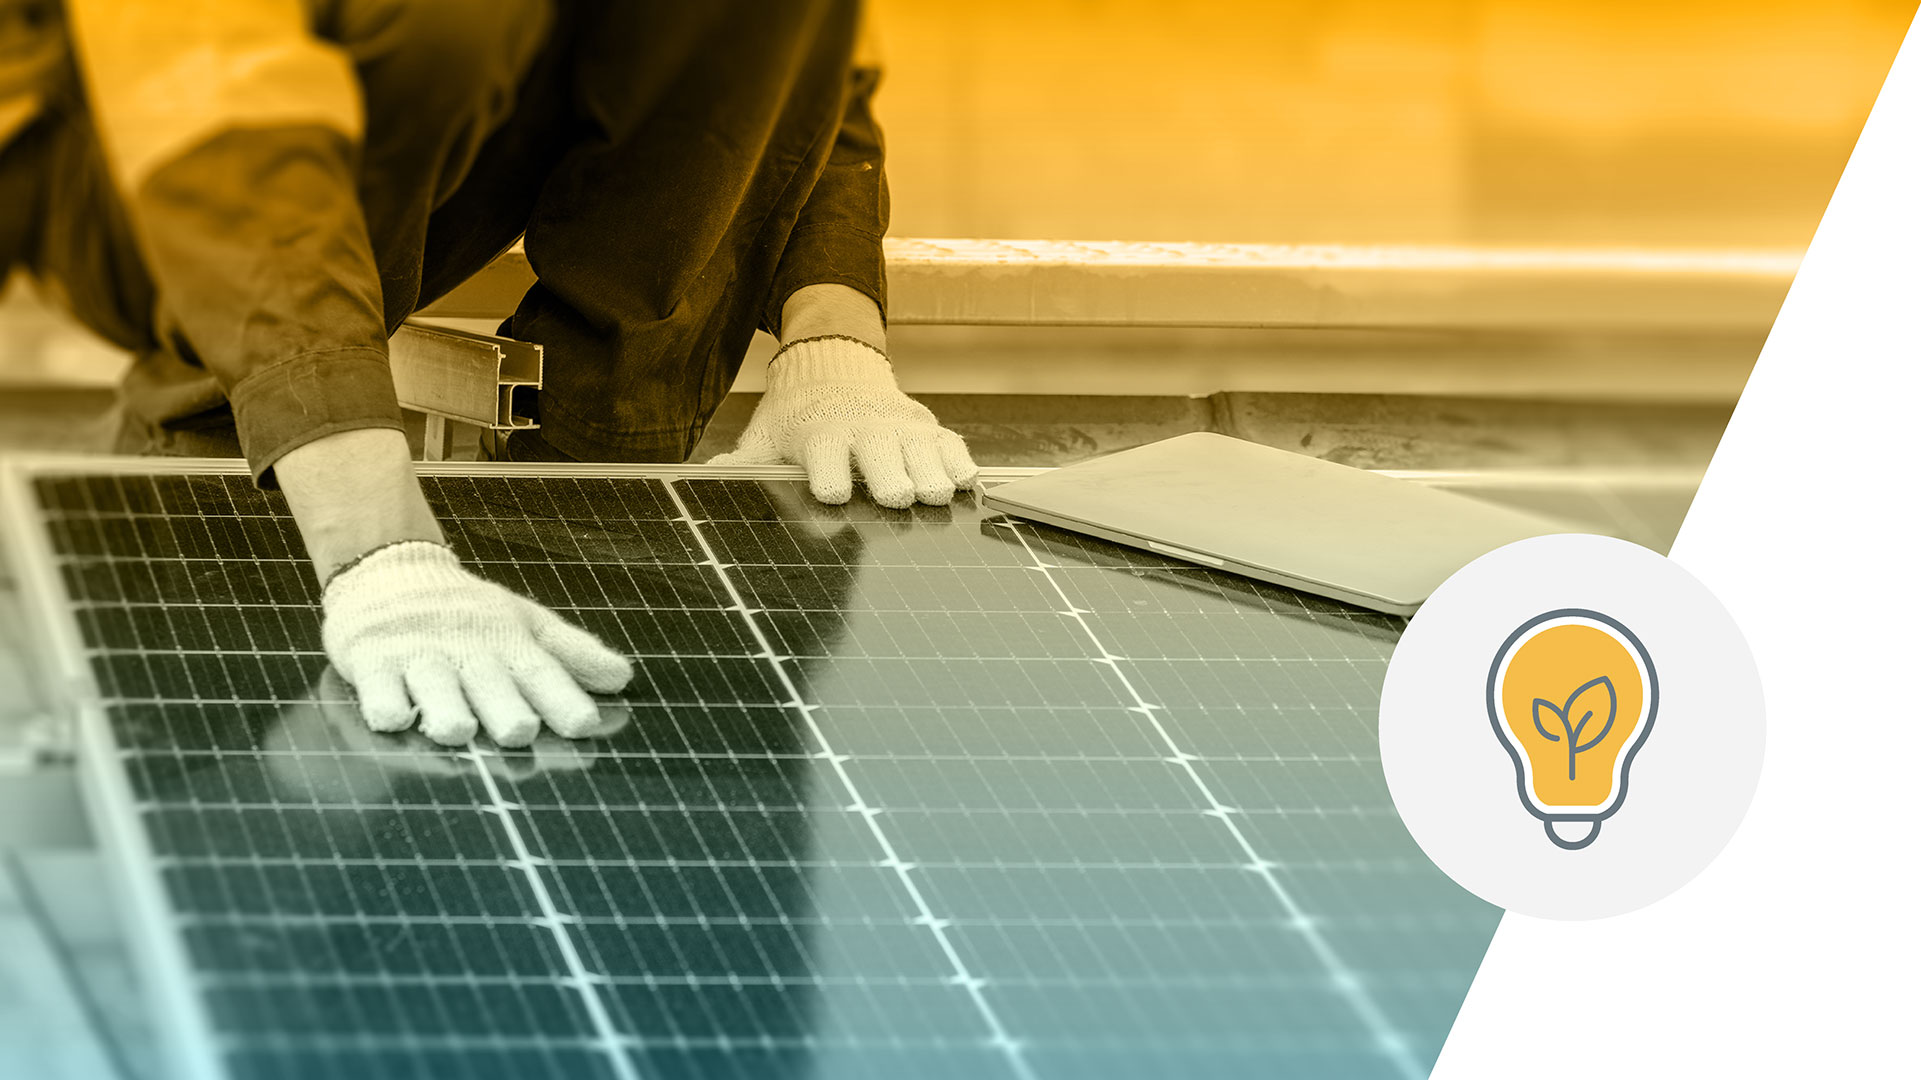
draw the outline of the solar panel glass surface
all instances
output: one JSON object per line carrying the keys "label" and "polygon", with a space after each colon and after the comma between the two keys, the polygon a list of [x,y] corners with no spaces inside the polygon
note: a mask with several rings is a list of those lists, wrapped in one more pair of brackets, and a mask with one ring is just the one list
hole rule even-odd
{"label": "solar panel glass surface", "polygon": [[93,674],[109,762],[94,761],[139,824],[120,859],[161,886],[141,933],[175,937],[183,971],[153,973],[191,995],[218,1068],[233,1077],[1079,1077],[1423,1074],[1437,1053],[1499,914],[1442,878],[1393,815],[1375,749],[1374,708],[1400,620],[985,513],[970,500],[908,511],[816,505],[796,480],[439,475],[424,481],[454,546],[475,572],[545,602],[638,658],[638,678],[605,706],[600,738],[445,751],[416,737],[369,734],[320,652],[317,593],[283,502],[238,475],[46,475],[36,489],[67,602]]}

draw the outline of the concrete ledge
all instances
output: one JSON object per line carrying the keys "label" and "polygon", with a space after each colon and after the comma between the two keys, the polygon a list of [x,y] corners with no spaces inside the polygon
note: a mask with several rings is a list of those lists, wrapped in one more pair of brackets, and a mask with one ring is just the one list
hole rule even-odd
{"label": "concrete ledge", "polygon": [[[894,324],[1308,328],[1642,329],[1692,331],[1765,330],[1774,317],[1800,259],[1793,251],[1519,247],[1282,245],[888,238],[890,321]],[[420,313],[432,317],[501,318],[510,313],[535,276],[519,245],[484,271]]]}

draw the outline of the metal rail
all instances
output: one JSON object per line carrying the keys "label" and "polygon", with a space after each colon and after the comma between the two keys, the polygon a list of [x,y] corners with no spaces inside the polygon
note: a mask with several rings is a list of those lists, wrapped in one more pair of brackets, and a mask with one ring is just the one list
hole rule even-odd
{"label": "metal rail", "polygon": [[389,341],[389,360],[398,399],[402,407],[427,416],[425,451],[429,461],[447,458],[452,438],[449,423],[473,425],[498,436],[538,426],[531,416],[532,396],[542,383],[544,358],[542,346],[500,337],[409,322]]}

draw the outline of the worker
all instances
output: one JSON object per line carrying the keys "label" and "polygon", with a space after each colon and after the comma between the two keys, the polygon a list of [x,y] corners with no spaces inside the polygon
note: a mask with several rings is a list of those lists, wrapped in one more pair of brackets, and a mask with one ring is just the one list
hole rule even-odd
{"label": "worker", "polygon": [[860,51],[858,0],[701,0],[64,0],[0,0],[0,272],[22,266],[88,326],[135,355],[121,394],[120,449],[130,452],[245,455],[259,484],[283,491],[322,583],[323,647],[373,730],[419,729],[438,743],[463,745],[482,730],[501,746],[527,745],[544,725],[565,736],[590,733],[600,714],[588,692],[617,692],[633,675],[630,660],[551,611],[468,572],[447,545],[412,470],[385,344],[406,316],[458,285],[521,237],[537,280],[500,332],[547,349],[538,428],[505,443],[510,461],[685,461],[730,387],[756,328],[779,337],[764,396],[727,463],[798,463],[820,501],[847,501],[857,470],[879,504],[945,503],[977,473],[961,439],[898,389],[887,356],[882,238],[889,214],[882,139],[871,109],[879,72]]}

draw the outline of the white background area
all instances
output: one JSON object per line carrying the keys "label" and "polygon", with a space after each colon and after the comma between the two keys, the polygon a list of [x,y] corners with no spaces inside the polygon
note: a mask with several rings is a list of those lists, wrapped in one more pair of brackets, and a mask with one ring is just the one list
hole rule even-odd
{"label": "white background area", "polygon": [[1921,597],[1914,469],[1921,396],[1921,53],[1910,30],[1671,555],[1718,594],[1746,633],[1762,674],[1770,728],[1762,780],[1750,816],[1717,862],[1681,891],[1639,912],[1593,923],[1554,923],[1511,914],[1504,918],[1435,1070],[1435,1077],[1816,1076],[1921,1075],[1913,1040],[1918,1019],[1916,863],[1921,860],[1921,710],[1917,710],[1915,604]]}

